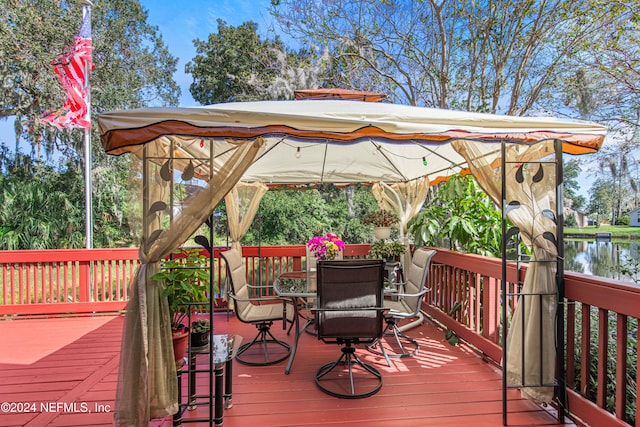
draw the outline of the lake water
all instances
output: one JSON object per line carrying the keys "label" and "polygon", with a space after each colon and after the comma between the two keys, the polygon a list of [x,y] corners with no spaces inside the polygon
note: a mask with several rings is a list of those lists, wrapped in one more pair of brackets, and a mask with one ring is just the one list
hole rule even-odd
{"label": "lake water", "polygon": [[[598,276],[633,282],[634,277],[623,275],[615,268],[620,265],[629,265],[634,262],[637,263],[640,261],[640,242],[623,242],[623,243],[599,240],[597,241],[582,241],[565,239],[565,271],[571,271]],[[639,274],[636,274],[635,280],[640,280]]]}

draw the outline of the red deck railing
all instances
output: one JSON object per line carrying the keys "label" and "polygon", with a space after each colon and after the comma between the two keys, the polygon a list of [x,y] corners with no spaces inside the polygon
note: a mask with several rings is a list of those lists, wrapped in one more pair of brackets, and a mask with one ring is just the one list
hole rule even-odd
{"label": "red deck railing", "polygon": [[18,315],[33,314],[84,313],[123,310],[128,298],[128,286],[139,264],[137,249],[82,249],[80,250],[50,250],[0,251],[0,315],[14,314]]}
{"label": "red deck railing", "polygon": [[[567,272],[565,276],[566,338],[565,342],[568,397],[567,411],[590,425],[637,425],[638,391],[637,325],[640,314],[640,288],[630,283]],[[138,266],[137,249],[22,251],[0,251],[0,315],[20,315],[106,312],[124,309],[128,295],[128,285]],[[502,355],[500,314],[501,260],[438,249],[428,279],[431,292],[426,296],[423,308],[426,313],[476,347],[489,358],[499,363]],[[302,245],[289,246],[243,247],[247,276],[253,282],[271,283],[282,271],[302,270],[306,248]],[[214,253],[214,282],[223,288],[225,270],[219,254],[225,248],[215,248]],[[369,245],[349,245],[345,248],[344,257],[364,257]],[[508,286],[514,286],[516,271],[511,265],[507,272]],[[463,308],[452,316],[447,315],[457,301]]]}
{"label": "red deck railing", "polygon": [[[640,315],[640,287],[631,283],[565,271],[565,336],[567,389],[568,393],[567,411],[590,425],[623,426],[640,424],[636,414],[639,406],[638,381],[639,364],[637,356],[638,322]],[[439,250],[434,259],[428,281],[432,290],[426,297],[424,311],[495,361],[500,361],[502,355],[500,314],[501,260],[443,250]],[[516,267],[511,264],[506,271],[510,293],[516,281]],[[463,308],[452,317],[447,314],[454,303],[460,301]]]}

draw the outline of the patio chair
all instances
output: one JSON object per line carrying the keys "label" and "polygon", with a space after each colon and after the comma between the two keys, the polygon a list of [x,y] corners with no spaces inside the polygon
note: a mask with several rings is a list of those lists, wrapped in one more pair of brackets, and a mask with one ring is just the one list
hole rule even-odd
{"label": "patio chair", "polygon": [[414,251],[410,265],[404,271],[405,282],[397,283],[397,290],[387,294],[383,305],[390,310],[384,314],[386,326],[382,337],[392,337],[395,341],[392,347],[384,349],[382,339],[376,341],[367,348],[374,353],[385,356],[390,367],[389,357],[400,358],[412,356],[420,349],[417,340],[403,333],[401,327],[397,326],[400,320],[418,317],[423,296],[431,290],[425,287],[431,261],[436,251],[419,248]]}
{"label": "patio chair", "polygon": [[326,343],[336,343],[342,346],[340,356],[336,361],[325,364],[316,371],[315,380],[317,386],[324,392],[335,397],[352,399],[368,397],[378,392],[382,385],[382,376],[376,368],[364,362],[356,355],[354,345],[371,343],[381,336],[383,329],[383,313],[382,298],[384,282],[384,264],[382,260],[359,260],[319,261],[317,268],[317,288],[318,308],[314,308],[317,333],[319,339]]}
{"label": "patio chair", "polygon": [[[240,252],[236,249],[231,249],[220,253],[226,262],[227,270],[227,277],[230,283],[229,296],[234,303],[234,309],[237,317],[241,322],[254,324],[258,330],[256,337],[251,342],[241,345],[235,358],[241,363],[249,365],[269,365],[277,363],[287,358],[291,353],[290,345],[286,342],[276,339],[270,331],[273,321],[283,320],[283,305],[285,301],[275,296],[252,295],[258,293],[251,289],[264,289],[264,287],[256,287],[248,284],[245,273]],[[286,321],[293,321],[293,307],[289,304],[285,304],[284,314]]]}

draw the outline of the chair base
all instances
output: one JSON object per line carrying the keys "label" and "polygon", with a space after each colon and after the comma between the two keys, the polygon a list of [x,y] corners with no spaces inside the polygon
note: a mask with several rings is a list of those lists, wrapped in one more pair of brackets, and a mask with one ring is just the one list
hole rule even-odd
{"label": "chair base", "polygon": [[[382,388],[382,377],[380,372],[374,367],[361,361],[355,353],[355,349],[347,344],[342,350],[341,356],[335,361],[321,366],[317,371],[315,377],[315,382],[319,389],[325,393],[338,398],[356,399],[368,397],[377,393]],[[356,391],[356,385],[354,379],[354,368],[364,375],[364,379],[360,374],[358,379],[362,381],[373,382],[373,386],[368,387],[364,392]],[[348,370],[348,376],[338,373],[345,365]],[[322,378],[333,372],[336,378]],[[331,388],[328,383],[332,383],[335,387]],[[343,387],[346,382],[348,387]],[[347,390],[347,393],[340,390]]]}
{"label": "chair base", "polygon": [[[240,346],[236,355],[236,360],[240,363],[252,366],[265,366],[275,364],[287,359],[290,355],[291,349],[289,344],[274,337],[270,331],[272,322],[256,324],[258,329],[258,333],[254,339],[250,342]],[[248,351],[253,348],[257,349],[260,347],[260,349],[250,355]],[[278,356],[272,356],[275,351]]]}
{"label": "chair base", "polygon": [[[384,356],[387,360],[389,365],[388,358],[404,358],[413,356],[419,351],[419,345],[417,340],[400,332],[395,321],[391,320],[387,320],[387,325],[383,334],[383,337],[392,337],[395,341],[395,345],[392,347],[393,353],[383,347],[382,338],[378,339],[373,343],[367,346],[367,349],[371,352],[378,355]],[[380,346],[380,350],[375,349],[376,346]],[[407,346],[412,347],[412,349],[407,349]]]}

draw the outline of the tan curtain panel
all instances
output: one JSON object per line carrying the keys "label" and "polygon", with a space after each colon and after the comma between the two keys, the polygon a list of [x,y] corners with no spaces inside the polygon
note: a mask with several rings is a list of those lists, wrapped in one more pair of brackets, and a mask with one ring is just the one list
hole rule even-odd
{"label": "tan curtain panel", "polygon": [[380,208],[396,213],[400,219],[399,224],[400,240],[404,243],[407,248],[403,261],[403,265],[409,265],[411,259],[411,255],[409,250],[408,231],[407,224],[422,208],[426,199],[430,189],[429,177],[425,176],[410,182],[387,184],[383,182],[377,182],[372,187],[372,193],[377,201]]}
{"label": "tan curtain panel", "polygon": [[225,201],[228,219],[230,236],[232,240],[232,248],[237,249],[241,252],[241,248],[240,241],[251,225],[259,206],[261,199],[268,190],[267,186],[261,183],[254,183],[238,182],[234,188],[225,197]]}
{"label": "tan curtain panel", "polygon": [[[235,142],[233,153],[217,164],[212,144],[211,156],[206,159],[187,159],[179,139],[165,137],[146,144],[138,154],[143,156],[143,196],[142,218],[143,226],[143,238],[140,251],[141,265],[131,286],[131,297],[127,306],[116,395],[115,422],[117,426],[147,426],[150,418],[162,418],[177,412],[177,378],[173,353],[167,300],[161,296],[161,284],[150,279],[158,270],[160,261],[187,240],[209,216],[227,193],[231,190],[254,160],[262,144],[262,140]],[[199,168],[210,172],[204,176],[198,175]]]}
{"label": "tan curtain panel", "polygon": [[[507,380],[510,385],[520,386],[524,397],[540,402],[550,402],[553,397],[553,386],[524,387],[524,385],[553,384],[555,376],[555,326],[557,302],[557,293],[555,277],[557,268],[556,223],[557,206],[555,181],[555,163],[527,163],[539,160],[548,160],[555,152],[553,139],[533,144],[508,144],[506,148],[506,194],[507,216],[514,226],[519,228],[522,239],[533,251],[519,299],[508,328],[506,362]],[[467,161],[473,174],[484,191],[500,206],[502,177],[499,165],[500,145],[458,140],[452,143],[454,147]]]}

